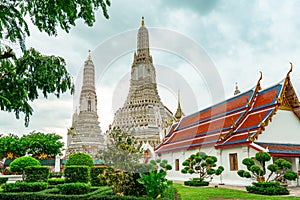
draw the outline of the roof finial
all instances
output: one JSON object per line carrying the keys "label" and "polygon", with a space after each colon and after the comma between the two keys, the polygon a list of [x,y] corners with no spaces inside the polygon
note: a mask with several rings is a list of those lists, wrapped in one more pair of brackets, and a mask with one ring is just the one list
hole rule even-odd
{"label": "roof finial", "polygon": [[289,75],[292,71],[293,70],[293,66],[292,62],[290,62],[290,66],[291,66],[289,71],[287,75],[288,77]]}
{"label": "roof finial", "polygon": [[144,26],[144,16],[142,16],[142,20],[141,25]]}
{"label": "roof finial", "polygon": [[262,73],[263,72],[259,71],[260,72],[260,76],[259,81],[262,80]]}
{"label": "roof finial", "polygon": [[184,114],[181,108],[180,101],[180,90],[178,90],[178,105],[177,110],[174,116],[175,116],[176,120],[179,121],[182,117],[183,115],[184,117]]}
{"label": "roof finial", "polygon": [[261,90],[261,87],[260,82],[262,79],[262,73],[263,72],[259,71],[260,73],[260,77],[257,83],[257,89],[260,90]]}
{"label": "roof finial", "polygon": [[236,95],[240,93],[241,93],[239,89],[238,88],[238,83],[236,81],[235,85],[236,84],[235,88],[234,95]]}
{"label": "roof finial", "polygon": [[91,60],[91,50],[89,50],[88,53],[88,60]]}

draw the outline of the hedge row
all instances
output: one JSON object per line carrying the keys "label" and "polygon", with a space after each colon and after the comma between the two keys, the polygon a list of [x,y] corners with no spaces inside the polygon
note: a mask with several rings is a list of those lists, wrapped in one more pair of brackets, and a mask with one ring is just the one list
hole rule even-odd
{"label": "hedge row", "polygon": [[0,185],[5,183],[9,180],[8,179],[7,177],[0,177]]}
{"label": "hedge row", "polygon": [[44,190],[45,191],[26,193],[8,193],[0,192],[0,199],[3,200],[22,200],[26,199],[43,200],[91,200],[96,198],[99,196],[107,195],[112,193],[111,189],[108,187],[102,187],[97,190],[83,195],[68,195],[58,194],[59,190],[56,188]]}
{"label": "hedge row", "polygon": [[184,181],[184,185],[189,186],[208,186],[209,184],[209,182],[203,181]]}
{"label": "hedge row", "polygon": [[288,195],[289,193],[290,192],[286,189],[288,188],[282,187],[280,186],[279,182],[252,182],[253,186],[246,186],[246,190],[250,193],[260,194],[265,195]]}
{"label": "hedge row", "polygon": [[108,167],[106,166],[93,166],[95,167],[91,167],[90,176],[91,177],[90,181],[92,186],[103,186],[107,185],[107,183],[105,177],[101,178],[99,176],[101,173],[102,175],[107,168],[108,170]]}
{"label": "hedge row", "polygon": [[80,182],[87,183],[90,181],[90,167],[86,166],[69,166],[65,168],[64,172],[65,182],[68,183]]}
{"label": "hedge row", "polygon": [[18,181],[14,183],[7,183],[3,185],[2,186],[3,192],[34,192],[43,190],[47,189],[48,185],[48,183],[46,182],[20,182]]}
{"label": "hedge row", "polygon": [[50,168],[45,166],[30,166],[25,168],[26,182],[47,182],[49,177],[50,172]]}
{"label": "hedge row", "polygon": [[61,178],[63,175],[63,173],[61,172],[50,172],[50,174],[49,178]]}
{"label": "hedge row", "polygon": [[64,184],[60,184],[56,186],[60,191],[61,194],[87,194],[90,190],[90,185],[85,183],[66,183]]}
{"label": "hedge row", "polygon": [[[95,191],[82,195],[69,195],[57,194],[58,192],[57,188],[49,189],[42,191],[38,192],[24,193],[6,193],[0,192],[0,199],[3,200],[22,200],[26,199],[43,200],[103,200],[107,199],[114,200],[150,200],[150,198],[146,197],[123,196],[121,196],[113,195],[111,190],[110,187],[104,186],[106,187],[102,187]],[[173,200],[176,190],[175,188],[170,188],[168,189],[167,189],[163,196],[162,200]]]}
{"label": "hedge row", "polygon": [[50,178],[49,180],[48,178],[48,183],[49,185],[53,185],[64,184],[65,182],[65,178]]}

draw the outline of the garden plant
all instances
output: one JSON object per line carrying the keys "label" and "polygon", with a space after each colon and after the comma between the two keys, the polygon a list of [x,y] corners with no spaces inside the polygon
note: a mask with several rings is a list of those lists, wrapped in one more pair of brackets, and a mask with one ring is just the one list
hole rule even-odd
{"label": "garden plant", "polygon": [[161,196],[166,189],[172,184],[172,182],[166,179],[167,172],[165,171],[173,169],[171,165],[167,164],[167,160],[162,160],[158,159],[156,160],[151,160],[150,162],[151,168],[149,172],[143,173],[140,174],[141,178],[137,180],[139,181],[138,182],[145,186],[146,192],[148,197],[156,198],[161,197]]}
{"label": "garden plant", "polygon": [[[268,164],[267,168],[270,172],[267,176],[266,169],[266,162],[270,161],[272,157],[268,152],[259,152],[255,154],[255,159],[247,158],[243,159],[242,163],[246,166],[248,171],[244,170],[238,170],[238,176],[245,178],[251,178],[257,181],[253,183],[253,186],[247,186],[246,188],[248,192],[255,193],[271,195],[286,194],[290,193],[285,187],[281,187],[280,184],[285,185],[287,184],[287,180],[293,181],[297,178],[297,173],[291,170],[292,164],[284,159],[280,158],[276,160],[273,164]],[[256,164],[255,160],[259,162]]]}
{"label": "garden plant", "polygon": [[[196,154],[192,154],[189,158],[185,160],[182,164],[184,167],[181,171],[182,173],[187,174],[187,173],[192,174],[199,174],[199,178],[194,178],[190,181],[185,181],[184,183],[185,185],[196,186],[207,186],[211,180],[212,180],[214,175],[219,175],[224,171],[224,167],[222,166],[218,166],[216,165],[217,159],[215,156],[209,156],[204,152],[197,152]],[[204,181],[207,180],[208,178],[208,181]]]}

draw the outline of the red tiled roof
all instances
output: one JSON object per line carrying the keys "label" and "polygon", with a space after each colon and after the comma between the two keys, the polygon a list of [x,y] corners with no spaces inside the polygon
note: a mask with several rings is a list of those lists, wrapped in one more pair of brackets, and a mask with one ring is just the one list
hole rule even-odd
{"label": "red tiled roof", "polygon": [[222,144],[221,142],[218,143],[218,147],[224,146],[223,147],[227,146],[231,146],[236,145],[242,143],[248,142],[248,132],[243,132],[245,133],[238,134],[234,134]]}
{"label": "red tiled roof", "polygon": [[167,152],[172,151],[176,151],[182,149],[186,149],[197,148],[201,146],[207,146],[214,145],[217,141],[219,138],[219,134],[215,134],[204,137],[197,137],[192,139],[180,141],[181,142],[171,143],[165,144],[161,146],[157,152],[159,152],[159,153],[167,151]]}
{"label": "red tiled roof", "polygon": [[256,142],[254,143],[268,150],[269,153],[273,156],[300,156],[300,145],[298,144],[286,144],[270,143],[266,143]]}
{"label": "red tiled roof", "polygon": [[[181,149],[186,149],[199,147],[207,145],[213,145],[217,148],[223,148],[234,145],[239,145],[247,143],[253,143],[247,138],[255,136],[257,132],[262,130],[261,123],[268,119],[276,107],[277,103],[277,97],[279,97],[282,91],[283,83],[280,83],[270,88],[257,92],[260,85],[258,81],[257,87],[254,89],[241,94],[223,102],[209,108],[203,110],[191,115],[184,117],[175,128],[171,129],[172,131],[165,140],[158,146],[157,153],[163,152],[174,151]],[[222,135],[222,139],[220,139],[220,135]]]}
{"label": "red tiled roof", "polygon": [[279,92],[281,88],[281,85],[276,85],[276,86],[266,90],[259,93],[255,100],[253,107],[253,109],[258,108],[262,106],[265,106],[271,104],[275,102]]}
{"label": "red tiled roof", "polygon": [[[244,143],[248,137],[247,132],[252,131],[258,131],[260,127],[260,123],[265,121],[270,115],[275,108],[276,102],[280,92],[282,85],[278,84],[274,86],[264,90],[257,93],[257,95],[254,99],[253,105],[249,108],[249,111],[245,117],[244,115],[244,120],[240,123],[234,131],[232,135],[227,140],[221,144],[218,144],[220,148],[221,146],[225,147],[229,145],[235,144]],[[240,134],[243,136],[239,137],[236,136]],[[245,134],[246,131],[246,136]],[[243,139],[240,138],[245,138]]]}
{"label": "red tiled roof", "polygon": [[222,103],[218,104],[217,105],[204,110],[183,118],[180,123],[178,129],[180,129],[190,125],[207,119],[208,120],[213,117],[224,113],[228,113],[229,112],[243,107],[246,106],[253,93],[253,91],[251,90],[247,92],[234,98],[228,100]]}
{"label": "red tiled roof", "polygon": [[205,122],[201,124],[188,128],[177,131],[165,142],[171,143],[169,142],[177,141],[185,139],[190,139],[188,138],[196,137],[196,135],[207,134],[205,133],[216,132],[220,132],[222,129],[227,128],[228,128],[233,125],[233,124],[238,118],[242,113],[237,113],[232,115],[217,119],[210,122]]}
{"label": "red tiled roof", "polygon": [[258,128],[259,124],[263,121],[270,112],[272,110],[268,109],[270,110],[266,110],[262,112],[260,112],[250,113],[246,118],[244,122],[240,125],[238,130],[235,131],[237,132],[248,128],[250,129],[256,127],[254,128]]}

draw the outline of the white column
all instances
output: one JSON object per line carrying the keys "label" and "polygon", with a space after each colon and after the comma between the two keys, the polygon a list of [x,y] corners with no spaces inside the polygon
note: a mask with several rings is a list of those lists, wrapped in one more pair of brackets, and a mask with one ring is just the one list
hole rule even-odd
{"label": "white column", "polygon": [[61,156],[57,155],[55,157],[55,167],[54,171],[56,172],[60,172],[60,157]]}
{"label": "white column", "polygon": [[295,171],[298,175],[297,182],[297,186],[299,186],[300,185],[299,178],[299,169],[300,171],[299,166],[299,157],[295,157],[295,161],[294,159],[295,163],[295,170],[294,168]]}
{"label": "white column", "polygon": [[[221,148],[217,150],[217,154],[219,162],[219,166],[223,166],[223,160],[222,155],[223,157],[222,153],[222,149]],[[221,173],[219,177],[220,179],[220,183],[218,184],[223,185],[224,185],[223,180],[222,174],[224,173]]]}

